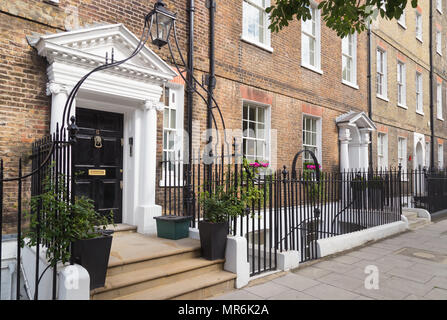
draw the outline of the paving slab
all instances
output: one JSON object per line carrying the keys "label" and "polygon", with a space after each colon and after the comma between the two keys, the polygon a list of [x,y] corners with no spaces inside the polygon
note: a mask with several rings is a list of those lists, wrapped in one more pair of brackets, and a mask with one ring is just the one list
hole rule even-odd
{"label": "paving slab", "polygon": [[286,275],[285,276],[274,279],[273,282],[280,285],[299,291],[301,291],[316,285],[320,284],[320,282],[313,280],[303,276],[291,273],[290,273]]}
{"label": "paving slab", "polygon": [[265,298],[263,298],[247,291],[245,290],[238,290],[226,294],[214,297],[210,300],[261,300]]}
{"label": "paving slab", "polygon": [[434,276],[432,275],[427,274],[411,270],[407,268],[403,268],[399,267],[388,271],[386,273],[397,277],[407,279],[421,283],[426,283],[431,280]]}
{"label": "paving slab", "polygon": [[272,281],[268,282],[250,287],[245,288],[245,290],[251,293],[266,299],[279,294],[286,291],[290,290],[290,288],[283,286]]}
{"label": "paving slab", "polygon": [[390,288],[397,288],[401,291],[406,292],[409,294],[413,294],[417,296],[422,297],[428,293],[429,291],[433,289],[433,285],[429,283],[424,284],[406,279],[401,278],[397,277],[393,277],[383,280],[380,284]]}
{"label": "paving slab", "polygon": [[314,265],[314,267],[331,271],[333,272],[344,273],[354,269],[355,268],[354,266],[329,260],[325,261],[323,261]]}
{"label": "paving slab", "polygon": [[447,300],[447,290],[438,288],[433,288],[429,293],[424,296],[427,298],[433,300]]}
{"label": "paving slab", "polygon": [[292,271],[295,274],[303,276],[312,279],[318,279],[326,275],[331,273],[332,271],[324,269],[319,268],[314,266],[309,266],[307,267],[299,268]]}
{"label": "paving slab", "polygon": [[333,261],[346,264],[353,264],[362,260],[361,258],[351,256],[347,255],[343,255],[333,258],[332,261]]}
{"label": "paving slab", "polygon": [[[362,279],[355,278],[351,276],[343,274],[333,273],[330,274],[325,276],[319,279],[321,282],[340,288],[347,290],[353,290],[360,287],[364,286],[364,280]],[[365,274],[364,277],[366,276]]]}
{"label": "paving slab", "polygon": [[358,294],[353,293],[349,291],[329,285],[325,284],[321,284],[316,286],[315,286],[305,290],[302,292],[317,298],[327,300],[352,300],[357,298]]}
{"label": "paving slab", "polygon": [[318,299],[310,295],[294,290],[290,290],[281,293],[277,295],[271,297],[267,300],[318,300]]}
{"label": "paving slab", "polygon": [[365,287],[361,287],[354,290],[355,293],[375,299],[380,300],[399,300],[403,299],[407,296],[409,295],[408,292],[401,291],[394,288],[389,288],[385,286],[381,286],[379,280],[379,289],[366,289]]}

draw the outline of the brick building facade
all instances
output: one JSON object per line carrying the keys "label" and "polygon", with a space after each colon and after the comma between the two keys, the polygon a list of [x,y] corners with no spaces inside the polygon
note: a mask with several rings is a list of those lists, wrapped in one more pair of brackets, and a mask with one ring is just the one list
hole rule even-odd
{"label": "brick building facade", "polygon": [[[335,32],[326,27],[317,10],[313,10],[314,19],[306,23],[294,21],[285,29],[277,34],[271,34],[267,29],[266,14],[258,2],[249,0],[233,1],[217,1],[216,22],[216,79],[215,98],[221,107],[227,128],[241,131],[238,137],[245,154],[269,160],[276,166],[290,166],[294,155],[304,147],[315,151],[324,170],[332,171],[357,167],[366,168],[368,138],[365,136],[376,129],[368,120],[368,37],[366,32],[343,40],[337,37]],[[52,91],[46,89],[50,80],[47,76],[49,62],[36,51],[27,40],[27,36],[50,34],[91,28],[94,23],[110,24],[121,23],[134,35],[139,36],[142,30],[144,16],[152,9],[153,3],[128,0],[110,0],[10,1],[0,0],[0,158],[5,158],[5,167],[14,168],[18,158],[27,154],[32,141],[49,133],[52,113]],[[378,21],[372,30],[372,74],[375,79],[377,67],[377,49],[386,52],[385,78],[387,94],[377,97],[377,81],[373,83],[372,118],[380,135],[387,135],[387,166],[398,163],[400,158],[405,159],[409,168],[414,166],[418,139],[423,138],[423,163],[425,158],[425,143],[430,136],[429,115],[429,55],[428,46],[429,6],[424,2],[416,9],[406,9],[406,23]],[[158,179],[162,176],[160,162],[164,154],[180,151],[169,146],[168,132],[175,131],[174,136],[186,128],[187,114],[182,80],[178,76],[167,84],[170,95],[165,105],[172,107],[157,116],[156,149],[158,204],[162,193],[162,184]],[[209,72],[209,10],[203,1],[197,1],[195,9],[194,76],[200,80]],[[187,0],[166,0],[168,9],[177,13],[177,27],[182,53],[186,58],[188,38]],[[206,126],[206,105],[195,93],[193,108],[194,138],[197,139]],[[404,65],[406,102],[397,104],[397,61]],[[256,125],[255,140],[242,142],[243,123]],[[342,157],[348,164],[340,162],[340,139],[347,143],[361,144],[362,148],[348,148],[349,153]],[[149,44],[150,49],[173,68],[168,48],[157,49]],[[421,109],[416,112],[416,87],[415,74],[421,74]],[[413,35],[416,25],[416,14],[422,16],[422,42]],[[377,134],[373,133],[373,165],[378,167]],[[264,135],[257,131],[261,128],[277,130],[275,134]],[[123,145],[126,150],[130,147],[128,139],[123,139]],[[356,121],[366,123],[367,127],[357,127]],[[355,137],[354,127],[360,130],[361,136]],[[407,141],[401,147],[397,147],[399,141]],[[446,79],[442,72],[438,72],[440,79]],[[443,26],[443,15],[438,24]],[[439,140],[444,137],[440,129]],[[14,170],[7,173],[13,176]]]}
{"label": "brick building facade", "polygon": [[429,38],[429,2],[421,2],[415,10],[409,6],[405,9],[405,13],[399,21],[379,19],[372,24],[371,50],[372,54],[372,74],[374,78],[372,101],[372,119],[379,126],[373,140],[373,165],[380,167],[395,166],[401,162],[403,168],[411,169],[427,165],[425,148],[430,144],[430,90],[429,83],[430,75]]}

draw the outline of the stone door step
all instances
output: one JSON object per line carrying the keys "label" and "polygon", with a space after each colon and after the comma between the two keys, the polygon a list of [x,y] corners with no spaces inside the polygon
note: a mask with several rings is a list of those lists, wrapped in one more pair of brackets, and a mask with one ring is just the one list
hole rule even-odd
{"label": "stone door step", "polygon": [[181,299],[205,299],[215,295],[223,293],[234,289],[235,274],[221,270],[216,270],[181,280],[176,282],[163,285],[137,292],[117,298],[117,300],[158,300]]}
{"label": "stone door step", "polygon": [[224,260],[209,261],[200,257],[200,241],[187,238],[175,241],[125,231],[114,233],[105,286],[91,291],[91,298],[95,300],[130,299],[202,299],[234,289],[235,274],[223,270]]}
{"label": "stone door step", "polygon": [[218,271],[222,269],[223,260],[210,261],[200,258],[185,258],[177,261],[155,266],[115,274],[107,277],[105,287],[96,289],[92,293],[95,299],[113,299],[136,292],[167,284],[176,282],[213,271]]}

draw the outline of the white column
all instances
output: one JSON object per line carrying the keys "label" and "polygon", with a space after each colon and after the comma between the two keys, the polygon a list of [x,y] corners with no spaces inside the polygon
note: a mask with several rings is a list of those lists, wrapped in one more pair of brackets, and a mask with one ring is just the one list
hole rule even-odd
{"label": "white column", "polygon": [[362,128],[364,129],[359,129],[360,133],[360,145],[359,149],[360,153],[360,168],[363,169],[368,169],[369,165],[368,154],[369,156],[369,149],[368,147],[371,142],[370,139],[369,131],[370,130]]}
{"label": "white column", "polygon": [[147,234],[155,232],[155,222],[154,217],[161,215],[161,207],[155,204],[156,164],[157,130],[157,111],[163,110],[163,106],[160,102],[156,102],[151,100],[144,101],[144,109],[141,130],[141,134],[139,146],[140,150],[139,173],[139,203],[136,222],[137,222],[138,232]]}
{"label": "white column", "polygon": [[[67,119],[63,119],[63,113],[68,96],[68,95],[71,90],[71,88],[61,84],[52,81],[47,84],[47,88],[46,92],[48,96],[52,96],[51,114],[50,125],[50,133],[55,133],[57,124],[61,127],[61,124]],[[70,111],[70,117],[75,115],[75,100]]]}
{"label": "white column", "polygon": [[340,127],[339,130],[340,152],[340,171],[343,172],[344,170],[348,171],[350,167],[349,160],[349,143],[351,140],[349,127]]}

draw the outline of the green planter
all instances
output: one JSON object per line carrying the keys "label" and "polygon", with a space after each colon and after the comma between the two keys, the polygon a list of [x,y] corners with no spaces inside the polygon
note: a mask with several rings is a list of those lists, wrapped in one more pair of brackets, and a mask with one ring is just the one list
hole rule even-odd
{"label": "green planter", "polygon": [[188,216],[183,216],[166,215],[155,217],[157,226],[157,236],[160,238],[175,240],[181,239],[189,237],[189,227],[192,217]]}

